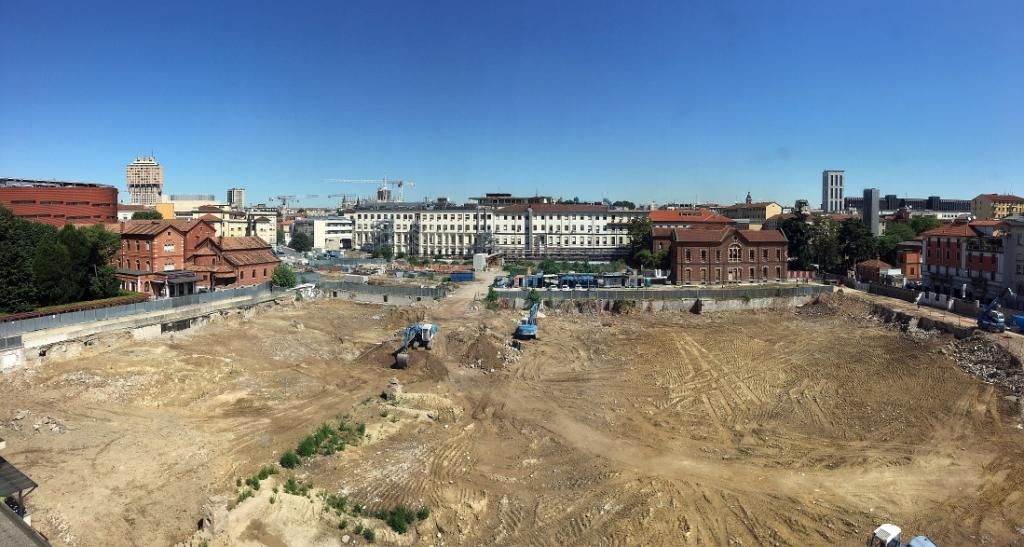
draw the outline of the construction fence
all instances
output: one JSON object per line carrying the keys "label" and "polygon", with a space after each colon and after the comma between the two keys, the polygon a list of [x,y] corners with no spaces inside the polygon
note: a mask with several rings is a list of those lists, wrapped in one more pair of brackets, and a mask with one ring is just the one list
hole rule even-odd
{"label": "construction fence", "polygon": [[0,338],[31,332],[70,326],[83,323],[102,321],[136,315],[167,311],[202,304],[209,304],[222,301],[246,297],[256,300],[274,294],[270,283],[255,286],[221,290],[178,297],[154,300],[132,304],[44,316],[30,319],[0,323]]}
{"label": "construction fence", "polygon": [[321,280],[317,287],[326,292],[333,291],[363,294],[382,295],[398,297],[444,298],[447,293],[444,289],[431,287],[421,287],[390,285],[376,285],[328,280]]}
{"label": "construction fence", "polygon": [[[603,300],[690,300],[694,299],[715,300],[732,300],[766,298],[811,296],[832,292],[833,287],[820,285],[806,285],[802,286],[776,287],[765,287],[705,288],[660,289],[596,289],[564,291],[560,290],[537,290],[542,300],[598,299]],[[502,298],[515,298],[528,299],[529,290],[499,290],[498,295]]]}

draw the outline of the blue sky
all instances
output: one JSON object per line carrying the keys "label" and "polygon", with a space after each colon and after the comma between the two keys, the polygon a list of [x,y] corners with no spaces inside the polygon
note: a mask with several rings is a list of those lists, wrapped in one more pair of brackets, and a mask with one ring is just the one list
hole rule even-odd
{"label": "blue sky", "polygon": [[846,169],[848,194],[872,185],[887,193],[971,197],[983,191],[1024,191],[1024,2],[879,1],[631,2],[330,1],[326,2],[32,2],[0,0],[4,38],[0,53],[0,176],[91,180],[124,186],[124,165],[137,155],[154,151],[166,170],[166,193],[222,193],[233,184],[248,188],[250,201],[271,195],[367,192],[373,187],[326,183],[327,178],[401,178],[418,183],[408,195],[461,199],[487,190],[596,199],[735,201],[751,191],[756,199],[819,201],[822,169]]}

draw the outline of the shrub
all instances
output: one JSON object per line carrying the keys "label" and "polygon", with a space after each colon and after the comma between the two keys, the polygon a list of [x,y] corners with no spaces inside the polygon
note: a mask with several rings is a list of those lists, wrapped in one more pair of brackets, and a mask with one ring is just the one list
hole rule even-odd
{"label": "shrub", "polygon": [[343,530],[347,528],[348,524],[348,523],[347,519],[342,519],[339,524],[339,529]]}
{"label": "shrub", "polygon": [[348,496],[340,495],[332,495],[327,496],[325,502],[327,506],[335,511],[339,515],[347,510]]}
{"label": "shrub", "polygon": [[391,529],[400,534],[404,534],[408,530],[408,526],[415,520],[415,514],[406,505],[400,504],[389,511],[382,512],[385,521]]}
{"label": "shrub", "polygon": [[297,454],[302,457],[308,457],[313,456],[316,452],[317,444],[313,436],[306,436],[299,444],[296,450]]}
{"label": "shrub", "polygon": [[277,474],[277,469],[272,465],[262,467],[256,477],[261,481],[267,479],[269,476]]}
{"label": "shrub", "polygon": [[362,534],[362,535],[367,542],[372,543],[375,541],[375,531],[369,528],[364,528]]}
{"label": "shrub", "polygon": [[248,498],[253,496],[253,491],[247,488],[240,493],[239,494],[236,500],[236,505],[241,503]]}
{"label": "shrub", "polygon": [[363,528],[361,524],[358,524],[354,527],[353,531],[356,535],[360,535],[363,529]]}
{"label": "shrub", "polygon": [[426,506],[421,506],[417,512],[416,516],[418,520],[423,520],[427,519],[430,515],[430,509]]}
{"label": "shrub", "polygon": [[279,462],[282,467],[288,469],[293,469],[298,466],[301,462],[301,458],[292,451],[289,451],[283,454]]}
{"label": "shrub", "polygon": [[748,303],[751,301],[751,297],[750,294],[744,294],[742,297],[742,299],[744,303]]}
{"label": "shrub", "polygon": [[283,487],[285,493],[293,495],[304,496],[308,494],[311,485],[302,481],[297,480],[293,477],[289,477]]}

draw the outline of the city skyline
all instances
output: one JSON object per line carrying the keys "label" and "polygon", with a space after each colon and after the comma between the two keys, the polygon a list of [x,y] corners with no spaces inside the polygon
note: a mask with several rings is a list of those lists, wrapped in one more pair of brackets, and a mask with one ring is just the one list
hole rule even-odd
{"label": "city skyline", "polygon": [[[417,181],[408,198],[446,196],[458,202],[484,191],[596,200],[741,202],[746,193],[787,204],[800,197],[817,203],[823,169],[845,169],[847,196],[875,186],[902,196],[972,197],[979,192],[1017,192],[1024,110],[1014,90],[1021,88],[1024,50],[1015,29],[1024,9],[1014,3],[992,3],[982,12],[954,3],[850,6],[733,4],[723,7],[542,5],[492,6],[454,3],[441,6],[312,3],[301,7],[232,5],[138,6],[129,11],[112,7],[4,4],[13,35],[1,58],[10,81],[33,83],[0,89],[0,174],[40,179],[85,180],[114,185],[125,193],[124,164],[152,151],[166,169],[165,194],[217,193],[239,185],[253,203],[277,194],[371,193],[364,187],[327,183],[328,178],[398,178]],[[139,23],[160,20],[159,28]]]}

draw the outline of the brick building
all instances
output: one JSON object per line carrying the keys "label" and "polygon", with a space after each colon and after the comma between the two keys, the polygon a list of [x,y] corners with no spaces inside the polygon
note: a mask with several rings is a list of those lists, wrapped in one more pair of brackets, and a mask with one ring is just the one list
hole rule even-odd
{"label": "brick building", "polygon": [[121,248],[114,260],[122,289],[144,293],[152,297],[167,296],[171,297],[192,294],[199,288],[225,288],[263,283],[270,280],[272,272],[280,261],[270,252],[270,246],[257,237],[218,237],[209,221],[200,220],[173,220],[127,221],[108,226],[122,235]]}
{"label": "brick building", "polygon": [[78,224],[94,224],[115,222],[117,218],[118,189],[112,186],[92,183],[49,181],[9,178],[0,178],[0,204],[12,211],[14,215],[29,220],[61,227],[67,223]]}
{"label": "brick building", "polygon": [[713,284],[782,281],[787,278],[787,241],[783,233],[777,230],[741,230],[731,227],[718,229],[666,228],[654,228],[652,236],[653,252],[667,251],[671,271],[670,280],[675,284]]}
{"label": "brick building", "polygon": [[198,221],[164,220],[121,221],[107,226],[121,235],[121,247],[114,260],[117,267],[117,275],[123,289],[139,292],[152,296],[179,296],[195,293],[197,277],[185,268],[200,242],[214,235],[214,229],[207,222]]}
{"label": "brick building", "polygon": [[957,221],[952,224],[933,229],[923,233],[923,283],[930,291],[970,299],[984,299],[996,295],[1003,287],[1003,240],[994,235],[995,221]]}
{"label": "brick building", "polygon": [[922,242],[919,238],[911,241],[905,241],[898,244],[896,248],[897,266],[900,268],[905,280],[909,282],[916,282],[922,280]]}
{"label": "brick building", "polygon": [[259,237],[210,237],[201,243],[194,254],[188,269],[195,273],[201,285],[213,288],[222,288],[260,284],[270,281],[274,270],[280,261],[271,251],[271,246]]}
{"label": "brick building", "polygon": [[855,272],[857,280],[865,283],[872,282],[877,283],[881,282],[882,273],[892,269],[891,265],[878,259],[869,259],[856,264],[855,267]]}

